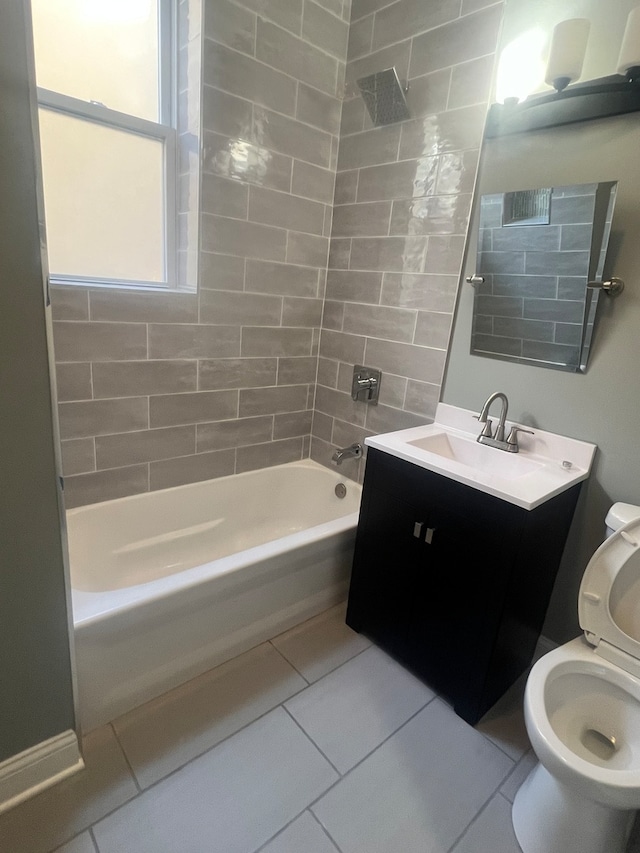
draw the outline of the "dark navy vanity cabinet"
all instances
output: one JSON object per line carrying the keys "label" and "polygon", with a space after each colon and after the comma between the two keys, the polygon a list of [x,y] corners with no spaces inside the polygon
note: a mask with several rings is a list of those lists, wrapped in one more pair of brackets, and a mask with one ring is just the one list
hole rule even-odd
{"label": "dark navy vanity cabinet", "polygon": [[541,629],[580,488],[579,483],[530,511],[381,451],[369,447],[348,604],[347,623],[357,631],[364,633],[452,703],[457,714],[473,725],[530,664]]}

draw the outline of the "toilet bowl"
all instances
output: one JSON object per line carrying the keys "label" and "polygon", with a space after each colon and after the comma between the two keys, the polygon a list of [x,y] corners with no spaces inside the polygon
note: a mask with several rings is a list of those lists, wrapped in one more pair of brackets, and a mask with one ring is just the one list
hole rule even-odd
{"label": "toilet bowl", "polygon": [[[624,853],[636,811],[640,806],[640,508],[625,505],[622,521],[632,517],[601,545],[587,566],[579,592],[579,619],[584,635],[548,653],[535,664],[529,676],[525,693],[525,722],[531,743],[539,761],[518,791],[511,813],[516,836],[524,853]],[[606,520],[613,525],[617,523],[610,513]]]}

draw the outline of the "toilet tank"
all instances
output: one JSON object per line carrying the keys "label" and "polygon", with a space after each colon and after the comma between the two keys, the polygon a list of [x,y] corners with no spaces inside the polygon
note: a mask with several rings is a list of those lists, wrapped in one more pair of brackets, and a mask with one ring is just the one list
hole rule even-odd
{"label": "toilet tank", "polygon": [[606,529],[606,536],[609,536],[622,526],[627,523],[636,519],[640,518],[640,506],[618,502],[611,507],[605,519]]}

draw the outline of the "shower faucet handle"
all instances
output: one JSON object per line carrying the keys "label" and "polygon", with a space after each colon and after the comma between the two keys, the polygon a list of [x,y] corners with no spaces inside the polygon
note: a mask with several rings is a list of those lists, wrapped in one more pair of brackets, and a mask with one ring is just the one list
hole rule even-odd
{"label": "shower faucet handle", "polygon": [[371,368],[361,365],[354,365],[351,392],[352,400],[369,403],[376,405],[378,401],[381,371],[377,369]]}

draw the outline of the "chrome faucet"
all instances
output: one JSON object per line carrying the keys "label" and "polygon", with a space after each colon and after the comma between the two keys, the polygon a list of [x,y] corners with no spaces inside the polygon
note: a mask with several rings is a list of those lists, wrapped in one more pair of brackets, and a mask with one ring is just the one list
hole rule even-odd
{"label": "chrome faucet", "polygon": [[[485,425],[478,439],[479,442],[482,438],[490,438],[496,441],[504,441],[505,424],[508,408],[508,400],[505,394],[501,392],[495,392],[487,398],[478,417],[478,421]],[[502,403],[498,425],[495,435],[492,434],[492,422],[488,418],[489,410],[494,400],[500,399]],[[481,443],[491,443],[487,441],[481,441]]]}
{"label": "chrome faucet", "polygon": [[[508,401],[506,395],[501,392],[495,392],[486,399],[477,418],[480,423],[484,424],[483,429],[477,439],[479,443],[510,452],[515,453],[519,452],[519,448],[517,436],[518,432],[526,432],[533,435],[533,431],[513,425],[505,441],[505,424],[508,408]],[[497,427],[493,435],[492,422],[488,417],[490,407],[495,399],[500,399],[502,404]]]}
{"label": "chrome faucet", "polygon": [[361,443],[354,443],[346,448],[336,449],[331,459],[331,462],[338,466],[341,465],[344,460],[353,458],[360,459],[363,454],[363,449]]}

